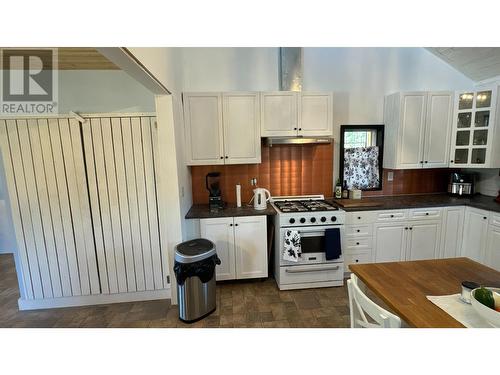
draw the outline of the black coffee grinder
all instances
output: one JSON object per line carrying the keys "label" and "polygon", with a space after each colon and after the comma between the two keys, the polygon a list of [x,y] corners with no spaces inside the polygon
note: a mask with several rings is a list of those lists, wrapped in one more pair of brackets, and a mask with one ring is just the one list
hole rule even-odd
{"label": "black coffee grinder", "polygon": [[209,209],[212,213],[223,209],[224,205],[222,199],[220,187],[220,172],[211,172],[206,175],[206,187],[209,192]]}

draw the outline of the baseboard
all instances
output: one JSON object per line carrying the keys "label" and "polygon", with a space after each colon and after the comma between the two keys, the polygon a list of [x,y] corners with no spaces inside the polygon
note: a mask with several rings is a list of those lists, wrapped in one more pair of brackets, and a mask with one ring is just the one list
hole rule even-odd
{"label": "baseboard", "polygon": [[155,300],[171,298],[171,288],[159,290],[135,292],[128,293],[106,294],[55,298],[45,299],[18,299],[18,305],[20,310],[29,310],[57,308],[93,305],[140,301]]}

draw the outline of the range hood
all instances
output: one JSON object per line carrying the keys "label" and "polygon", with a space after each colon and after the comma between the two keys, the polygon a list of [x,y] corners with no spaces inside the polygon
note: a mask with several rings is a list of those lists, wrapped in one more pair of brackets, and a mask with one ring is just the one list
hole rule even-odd
{"label": "range hood", "polygon": [[[279,51],[279,87],[280,91],[295,91],[299,92],[302,90],[303,74],[303,48],[299,47],[281,47]],[[305,137],[301,136],[293,137],[281,137],[279,136],[266,138],[266,143],[268,146],[284,144],[298,145],[307,144],[323,144],[332,142],[332,138],[324,137]]]}
{"label": "range hood", "polygon": [[265,138],[265,142],[270,148],[274,145],[281,145],[285,144],[292,145],[315,144],[328,144],[332,142],[333,138],[323,137],[269,137]]}

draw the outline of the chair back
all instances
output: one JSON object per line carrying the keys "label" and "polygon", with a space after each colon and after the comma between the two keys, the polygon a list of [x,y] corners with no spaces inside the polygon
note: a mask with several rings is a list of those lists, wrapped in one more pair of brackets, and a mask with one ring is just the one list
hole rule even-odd
{"label": "chair back", "polygon": [[[353,274],[351,274],[351,279],[347,280],[349,298],[350,312],[351,328],[401,328],[401,319],[397,316],[379,306],[367,297],[362,291],[359,286],[357,277]],[[371,318],[375,323],[369,321],[367,316]]]}

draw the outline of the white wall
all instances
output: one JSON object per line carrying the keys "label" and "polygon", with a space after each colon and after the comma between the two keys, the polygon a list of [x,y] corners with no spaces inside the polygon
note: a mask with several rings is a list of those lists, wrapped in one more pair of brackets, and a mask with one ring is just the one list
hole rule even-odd
{"label": "white wall", "polygon": [[59,71],[59,113],[65,114],[71,111],[86,113],[105,112],[155,112],[154,96],[150,91],[130,77],[124,72],[120,70],[105,70],[101,71],[89,70],[66,70],[64,71]]}
{"label": "white wall", "polygon": [[500,173],[499,169],[463,169],[463,172],[468,173],[476,173],[476,180],[475,191],[482,194],[495,197],[499,194],[500,188]]}

